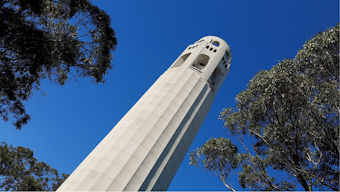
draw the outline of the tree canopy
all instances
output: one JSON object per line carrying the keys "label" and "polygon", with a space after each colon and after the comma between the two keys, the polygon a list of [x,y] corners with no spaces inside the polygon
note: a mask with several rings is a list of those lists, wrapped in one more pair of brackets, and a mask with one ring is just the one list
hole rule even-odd
{"label": "tree canopy", "polygon": [[87,0],[1,0],[0,5],[0,107],[0,115],[4,121],[11,120],[18,130],[30,120],[30,115],[27,114],[23,102],[27,100],[32,96],[34,92],[40,89],[40,84],[43,79],[47,79],[59,85],[64,85],[71,75],[74,79],[78,76],[85,77],[89,77],[97,83],[104,82],[104,76],[112,66],[111,64],[112,56],[111,52],[115,50],[117,43],[114,30],[110,26],[110,18],[104,11],[93,5]]}
{"label": "tree canopy", "polygon": [[[205,150],[212,140],[221,140],[221,138],[209,140],[206,144],[192,152],[190,164],[203,167],[207,172],[216,173],[225,184],[227,179],[219,176],[217,167],[210,168],[209,162],[216,161],[226,167],[232,167],[232,169],[224,169],[222,175],[228,175],[233,170],[239,170],[238,177],[240,186],[253,190],[295,190],[298,183],[306,190],[339,190],[339,70],[339,23],[338,25],[316,35],[305,43],[294,59],[285,59],[268,71],[259,71],[248,84],[248,88],[236,96],[236,108],[226,108],[221,112],[220,117],[224,122],[225,126],[230,134],[236,137],[247,153],[232,151],[232,156],[224,154],[221,146],[215,146],[220,150],[213,156],[209,155],[218,149],[211,149]],[[248,146],[249,142],[245,142],[245,138],[253,138],[252,147]],[[278,177],[276,173],[286,175],[288,177]],[[230,164],[231,160],[236,161],[238,165]],[[231,142],[228,147],[235,146]]]}
{"label": "tree canopy", "polygon": [[0,190],[3,191],[55,191],[63,182],[69,175],[63,173],[61,177],[58,175],[58,171],[52,168],[44,162],[40,162],[35,158],[33,156],[33,152],[29,148],[8,146],[6,143],[1,143],[0,148]]}

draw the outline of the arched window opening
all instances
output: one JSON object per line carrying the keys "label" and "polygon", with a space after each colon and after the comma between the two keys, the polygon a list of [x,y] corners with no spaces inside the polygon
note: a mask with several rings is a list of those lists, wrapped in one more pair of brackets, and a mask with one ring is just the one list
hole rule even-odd
{"label": "arched window opening", "polygon": [[229,58],[229,52],[227,51],[225,53],[227,58],[228,56]]}
{"label": "arched window opening", "polygon": [[220,44],[218,41],[213,41],[212,44],[218,47]]}
{"label": "arched window opening", "polygon": [[222,75],[221,69],[218,67],[217,67],[212,74],[209,79],[209,83],[213,86],[218,82]]}
{"label": "arched window opening", "polygon": [[210,57],[204,54],[200,54],[202,55],[199,55],[195,62],[193,63],[193,67],[194,67],[200,70],[200,71],[204,71],[203,70],[207,65],[209,61]]}
{"label": "arched window opening", "polygon": [[179,58],[173,66],[174,67],[182,65],[187,59],[190,55],[192,53],[188,53],[184,55]]}

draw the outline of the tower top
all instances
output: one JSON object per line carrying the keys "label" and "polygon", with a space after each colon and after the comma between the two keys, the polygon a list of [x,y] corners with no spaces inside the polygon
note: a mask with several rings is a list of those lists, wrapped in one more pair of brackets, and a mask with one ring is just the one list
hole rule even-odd
{"label": "tower top", "polygon": [[228,44],[222,39],[216,36],[206,36],[204,37],[199,40],[195,42],[195,44],[197,43],[206,42],[210,43],[220,48],[220,49],[224,49],[225,52],[228,53],[229,58],[230,57],[232,57],[231,50]]}
{"label": "tower top", "polygon": [[196,72],[202,80],[207,82],[211,89],[214,96],[219,89],[228,73],[230,69],[230,65],[232,57],[230,48],[228,44],[222,39],[218,37],[214,36],[205,36],[187,47],[182,53],[169,68],[171,70],[179,70],[183,71],[192,70]]}

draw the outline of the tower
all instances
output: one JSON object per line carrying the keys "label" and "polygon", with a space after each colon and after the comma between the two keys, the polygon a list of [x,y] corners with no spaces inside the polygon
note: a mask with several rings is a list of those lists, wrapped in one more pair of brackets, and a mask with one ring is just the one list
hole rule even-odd
{"label": "tower", "polygon": [[213,36],[207,36],[188,46],[169,68],[164,72],[148,90],[126,114],[108,134],[83,161],[57,191],[117,191],[166,190],[174,176],[193,140],[208,113],[215,96],[222,84],[229,71],[231,59],[231,53],[228,44],[220,38]]}

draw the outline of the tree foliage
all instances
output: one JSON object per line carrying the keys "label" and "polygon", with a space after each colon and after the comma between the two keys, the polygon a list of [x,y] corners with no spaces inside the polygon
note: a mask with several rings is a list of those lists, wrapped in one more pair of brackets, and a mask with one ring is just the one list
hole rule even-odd
{"label": "tree foliage", "polygon": [[[339,190],[339,57],[339,25],[318,34],[305,43],[294,59],[286,59],[280,62],[269,71],[260,71],[248,84],[248,88],[240,93],[236,97],[237,102],[236,109],[232,108],[224,109],[219,116],[224,122],[225,126],[232,135],[236,136],[246,150],[246,153],[238,153],[240,171],[238,175],[240,185],[244,188],[248,188],[252,190],[295,190],[297,182],[306,190]],[[249,148],[243,139],[254,137],[253,149]],[[289,177],[284,179],[270,175],[275,171],[284,173]],[[208,156],[206,152],[198,152],[205,156],[203,161],[212,161],[212,157]],[[198,161],[191,161],[196,165]]]}
{"label": "tree foliage", "polygon": [[63,182],[68,176],[67,174],[62,174],[62,178],[58,175],[58,171],[52,168],[44,162],[38,162],[36,158],[33,157],[33,151],[27,148],[19,147],[15,147],[9,146],[5,143],[0,144],[0,191],[55,191]]}
{"label": "tree foliage", "polygon": [[90,77],[97,83],[104,82],[104,76],[111,67],[112,56],[111,52],[115,50],[117,43],[114,30],[110,26],[110,18],[104,11],[93,5],[87,0],[2,0],[0,3],[0,45],[0,115],[4,121],[12,120],[18,130],[31,119],[26,112],[23,102],[29,99],[33,94],[33,92],[40,89],[41,80],[46,79],[63,86],[70,76],[76,77],[77,76]]}
{"label": "tree foliage", "polygon": [[[195,151],[191,152],[190,156],[190,164],[194,164],[198,167],[202,167],[202,169],[208,172],[212,172],[218,176],[223,182],[226,187],[232,190],[234,189],[226,182],[230,172],[234,169],[237,168],[239,159],[237,157],[238,150],[237,146],[233,145],[229,139],[224,138],[213,138],[207,141],[203,146],[199,148]],[[203,154],[205,157],[200,164],[199,160]]]}

